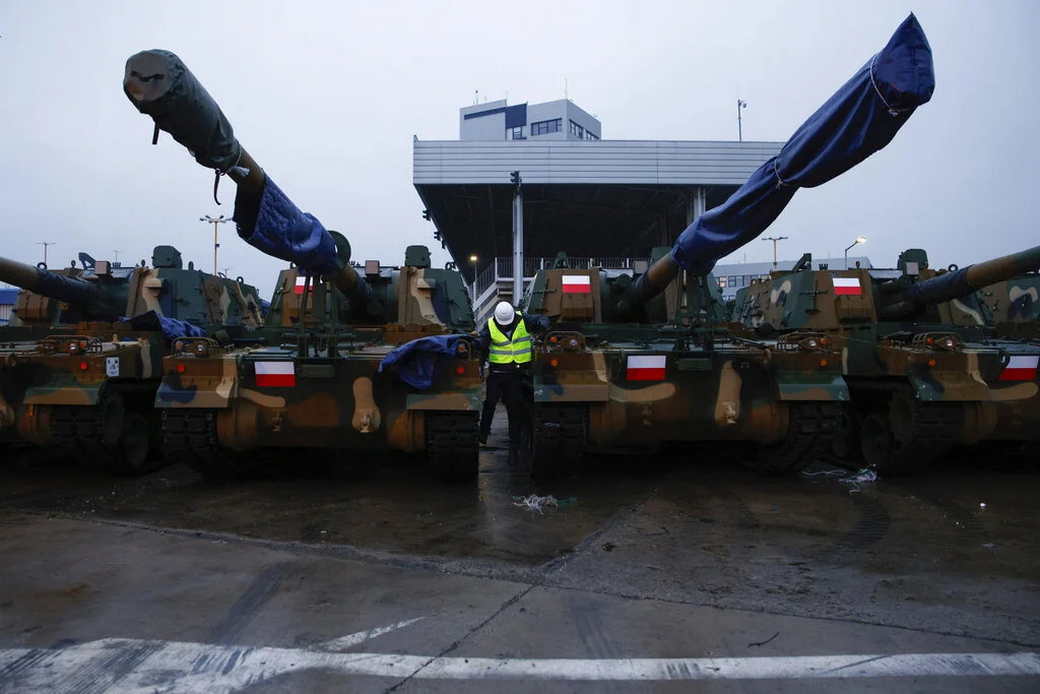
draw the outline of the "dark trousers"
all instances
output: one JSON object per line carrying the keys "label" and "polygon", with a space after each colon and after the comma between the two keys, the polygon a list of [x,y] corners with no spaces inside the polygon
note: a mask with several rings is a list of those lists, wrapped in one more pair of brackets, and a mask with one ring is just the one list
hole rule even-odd
{"label": "dark trousers", "polygon": [[533,400],[533,391],[529,375],[526,371],[518,370],[504,373],[491,371],[488,375],[486,382],[487,392],[481,415],[480,428],[481,439],[486,441],[498,401],[502,400],[506,407],[508,418],[511,449],[530,439],[531,413],[530,406]]}

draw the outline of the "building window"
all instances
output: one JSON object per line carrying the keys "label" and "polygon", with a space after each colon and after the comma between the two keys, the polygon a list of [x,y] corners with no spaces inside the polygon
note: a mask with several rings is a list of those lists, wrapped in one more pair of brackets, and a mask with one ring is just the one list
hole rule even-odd
{"label": "building window", "polygon": [[592,141],[595,141],[600,139],[598,135],[596,135],[590,131],[586,130],[585,133],[585,139]]}
{"label": "building window", "polygon": [[731,287],[737,287],[738,285],[737,280],[738,280],[737,276],[730,276],[728,279],[728,285]]}
{"label": "building window", "polygon": [[531,123],[531,136],[543,135],[558,132],[560,132],[562,128],[562,118],[560,118],[543,121]]}
{"label": "building window", "polygon": [[723,289],[727,287],[726,277],[722,276],[717,278],[718,283],[720,288],[724,288]]}
{"label": "building window", "polygon": [[507,129],[507,139],[517,140],[521,140],[526,139],[524,136],[524,126],[512,127],[514,128]]}
{"label": "building window", "polygon": [[584,135],[585,131],[584,128],[572,120],[569,121],[570,133],[571,135],[576,137],[579,139],[584,139]]}

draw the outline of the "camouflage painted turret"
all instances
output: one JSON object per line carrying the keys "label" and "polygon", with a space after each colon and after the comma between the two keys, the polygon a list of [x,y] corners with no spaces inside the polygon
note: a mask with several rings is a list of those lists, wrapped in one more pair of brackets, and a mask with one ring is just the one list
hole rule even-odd
{"label": "camouflage painted turret", "polygon": [[[1022,426],[1009,430],[1006,423],[1040,416],[1031,399],[1037,396],[1035,346],[998,342],[987,325],[975,296],[976,290],[1040,266],[1039,247],[959,269],[936,271],[928,267],[927,253],[917,248],[902,253],[897,269],[812,270],[808,254],[792,271],[779,272],[738,292],[733,317],[750,336],[783,336],[812,330],[840,348],[843,372],[850,388],[856,416],[837,453],[853,461],[862,454],[871,465],[886,473],[912,472],[942,458],[954,445],[1021,436]],[[1023,359],[1033,365],[1030,371],[1015,368]]]}
{"label": "camouflage painted turret", "polygon": [[[678,278],[643,305],[635,322],[617,304],[640,280],[641,274],[618,270],[556,268],[537,273],[525,309],[554,319],[553,329],[537,341],[534,361],[535,429],[532,462],[534,475],[548,477],[572,469],[584,450],[650,451],[664,444],[722,441],[757,443],[757,454],[745,462],[763,472],[791,472],[809,465],[830,449],[833,432],[838,431],[848,394],[840,373],[840,360],[826,341],[814,341],[811,335],[797,335],[781,342],[733,338],[723,325],[723,305],[717,282],[710,276],[688,276],[684,287]],[[651,257],[660,256],[665,249],[655,249]]]}
{"label": "camouflage painted turret", "polygon": [[171,338],[186,334],[215,334],[226,340],[241,337],[262,326],[257,291],[250,285],[183,267],[180,254],[173,246],[156,246],[151,266],[121,266],[80,254],[81,266],[53,272],[0,258],[0,276],[23,288],[15,307],[15,325],[4,329],[0,344],[0,439],[18,439],[46,447],[74,451],[88,462],[99,462],[120,473],[143,473],[157,462],[152,445],[159,418],[152,405],[159,380],[162,357],[171,350]]}
{"label": "camouflage painted turret", "polygon": [[400,267],[385,266],[374,260],[354,264],[346,237],[326,229],[314,216],[301,212],[242,147],[217,104],[177,56],[167,51],[155,50],[135,54],[127,61],[122,88],[136,109],[154,119],[156,136],[164,130],[189,150],[198,163],[215,171],[214,190],[224,174],[237,184],[234,218],[239,237],[262,252],[292,263],[279,276],[268,319],[267,345],[231,350],[206,339],[179,339],[173,355],[165,360],[156,406],[163,410],[164,448],[208,475],[238,474],[256,457],[244,453],[257,448],[325,448],[333,458],[351,459],[366,451],[425,452],[436,473],[450,480],[473,479],[477,470],[477,414],[483,397],[479,365],[470,337],[448,333],[473,329],[472,311],[461,275],[455,269],[431,269],[428,248],[410,246]]}

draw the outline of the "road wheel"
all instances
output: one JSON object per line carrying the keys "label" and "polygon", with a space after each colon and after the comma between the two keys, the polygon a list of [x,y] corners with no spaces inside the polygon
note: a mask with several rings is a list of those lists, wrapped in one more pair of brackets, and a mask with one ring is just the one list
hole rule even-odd
{"label": "road wheel", "polygon": [[963,412],[958,404],[936,403],[923,403],[913,399],[907,393],[898,393],[892,397],[887,411],[879,410],[868,414],[863,420],[861,428],[861,440],[862,452],[866,462],[880,474],[889,476],[908,475],[922,471],[939,458],[949,453],[956,440]]}
{"label": "road wheel", "polygon": [[835,436],[846,427],[847,412],[845,406],[836,402],[789,403],[789,423],[787,436],[779,443],[757,447],[756,455],[747,460],[747,465],[762,474],[777,475],[799,472],[814,463],[831,461],[833,454]]}

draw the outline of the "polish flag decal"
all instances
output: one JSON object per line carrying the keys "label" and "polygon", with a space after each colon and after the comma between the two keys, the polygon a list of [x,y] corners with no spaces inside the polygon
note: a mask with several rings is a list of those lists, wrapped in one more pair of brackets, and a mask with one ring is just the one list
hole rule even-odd
{"label": "polish flag decal", "polygon": [[630,381],[657,381],[664,380],[666,369],[666,356],[662,355],[652,355],[648,356],[628,356],[627,360],[626,379]]}
{"label": "polish flag decal", "polygon": [[1008,364],[1004,369],[1000,376],[1000,381],[1031,381],[1036,380],[1040,356],[1011,356]]}
{"label": "polish flag decal", "polygon": [[855,277],[848,278],[838,277],[834,277],[833,280],[835,295],[842,296],[862,296],[862,290],[859,278]]}
{"label": "polish flag decal", "polygon": [[562,287],[563,293],[591,294],[591,278],[587,275],[562,275]]}
{"label": "polish flag decal", "polygon": [[[306,281],[306,276],[302,275],[297,275],[295,280],[294,293],[297,294],[303,294]],[[316,279],[311,283],[311,291],[313,291],[314,286]]]}
{"label": "polish flag decal", "polygon": [[296,383],[294,367],[294,361],[277,361],[267,362],[259,361],[254,363],[256,383],[257,387],[295,387]]}

